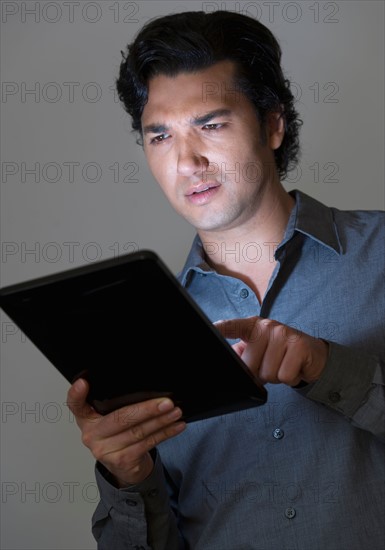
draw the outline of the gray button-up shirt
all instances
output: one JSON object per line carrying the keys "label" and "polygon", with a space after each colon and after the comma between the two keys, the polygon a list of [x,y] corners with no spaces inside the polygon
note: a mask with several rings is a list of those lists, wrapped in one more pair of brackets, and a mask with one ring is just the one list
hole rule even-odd
{"label": "gray button-up shirt", "polygon": [[[257,315],[282,322],[330,343],[329,359],[321,377],[316,383],[297,389],[281,384],[267,384],[268,402],[262,406],[190,423],[182,434],[160,445],[154,454],[156,460],[154,472],[142,484],[118,490],[100,463],[95,470],[102,499],[93,517],[93,532],[100,550],[148,549],[237,550],[385,550],[384,357],[385,347],[384,260],[385,256],[384,212],[344,211],[328,207],[295,190],[296,204],[291,214],[283,241],[279,243],[250,243],[243,249],[222,250],[223,254],[244,254],[248,260],[257,262],[264,247],[278,262],[261,305],[250,287],[236,278],[217,274],[205,263],[201,242],[197,236],[179,279],[212,321]],[[192,341],[187,345],[200,345]]]}

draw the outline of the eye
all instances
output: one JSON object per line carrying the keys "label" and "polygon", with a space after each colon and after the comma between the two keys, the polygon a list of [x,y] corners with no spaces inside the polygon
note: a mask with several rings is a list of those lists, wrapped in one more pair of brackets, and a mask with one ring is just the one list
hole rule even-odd
{"label": "eye", "polygon": [[203,126],[203,130],[204,129],[211,131],[209,130],[215,130],[219,129],[225,125],[222,123],[210,123]]}
{"label": "eye", "polygon": [[150,144],[159,144],[166,140],[166,139],[170,137],[170,135],[166,134],[161,134],[154,137],[150,140]]}

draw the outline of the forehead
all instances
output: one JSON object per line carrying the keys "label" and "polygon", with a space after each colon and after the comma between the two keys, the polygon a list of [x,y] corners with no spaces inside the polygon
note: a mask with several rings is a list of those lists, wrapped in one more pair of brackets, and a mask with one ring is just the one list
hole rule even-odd
{"label": "forehead", "polygon": [[172,77],[161,74],[154,77],[148,83],[148,100],[144,108],[142,116],[142,125],[151,122],[155,119],[160,121],[174,115],[183,116],[198,115],[213,109],[224,108],[236,111],[246,106],[250,109],[250,103],[244,95],[240,92],[235,83],[235,66],[233,62],[226,60],[217,63],[205,69],[191,73],[184,72]]}

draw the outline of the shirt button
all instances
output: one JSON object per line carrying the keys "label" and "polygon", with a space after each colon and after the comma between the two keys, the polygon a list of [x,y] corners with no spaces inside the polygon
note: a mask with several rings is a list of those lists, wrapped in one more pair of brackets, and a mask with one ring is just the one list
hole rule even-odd
{"label": "shirt button", "polygon": [[154,489],[150,491],[146,494],[148,495],[146,496],[153,497],[157,496],[159,492],[158,489]]}
{"label": "shirt button", "polygon": [[296,513],[295,509],[291,507],[289,507],[285,509],[285,514],[286,518],[291,519],[295,517]]}
{"label": "shirt button", "polygon": [[249,293],[249,292],[246,288],[242,288],[244,289],[241,289],[240,294],[241,298],[245,299],[246,298],[248,297]]}
{"label": "shirt button", "polygon": [[126,502],[129,506],[137,506],[137,502],[133,500],[127,499]]}
{"label": "shirt button", "polygon": [[276,428],[273,432],[273,437],[276,439],[280,439],[284,437],[284,431],[279,428]]}
{"label": "shirt button", "polygon": [[332,403],[336,403],[340,401],[341,399],[341,394],[340,396],[339,392],[336,392],[331,391],[328,395],[329,401]]}

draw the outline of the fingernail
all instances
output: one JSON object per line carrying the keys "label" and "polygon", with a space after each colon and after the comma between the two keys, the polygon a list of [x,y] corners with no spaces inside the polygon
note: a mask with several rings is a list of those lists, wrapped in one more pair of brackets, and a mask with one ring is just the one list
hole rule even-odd
{"label": "fingernail", "polygon": [[176,420],[180,417],[182,416],[182,412],[180,408],[178,407],[177,407],[170,412],[169,411],[168,418],[171,420]]}
{"label": "fingernail", "polygon": [[84,391],[84,381],[82,379],[78,379],[74,382],[73,387],[73,388],[75,391],[80,393],[83,389]]}
{"label": "fingernail", "polygon": [[174,406],[171,400],[167,398],[159,402],[158,406],[158,410],[162,412],[164,412],[172,409]]}
{"label": "fingernail", "polygon": [[186,427],[187,426],[186,422],[182,421],[179,422],[173,425],[173,430],[175,434],[182,432]]}

